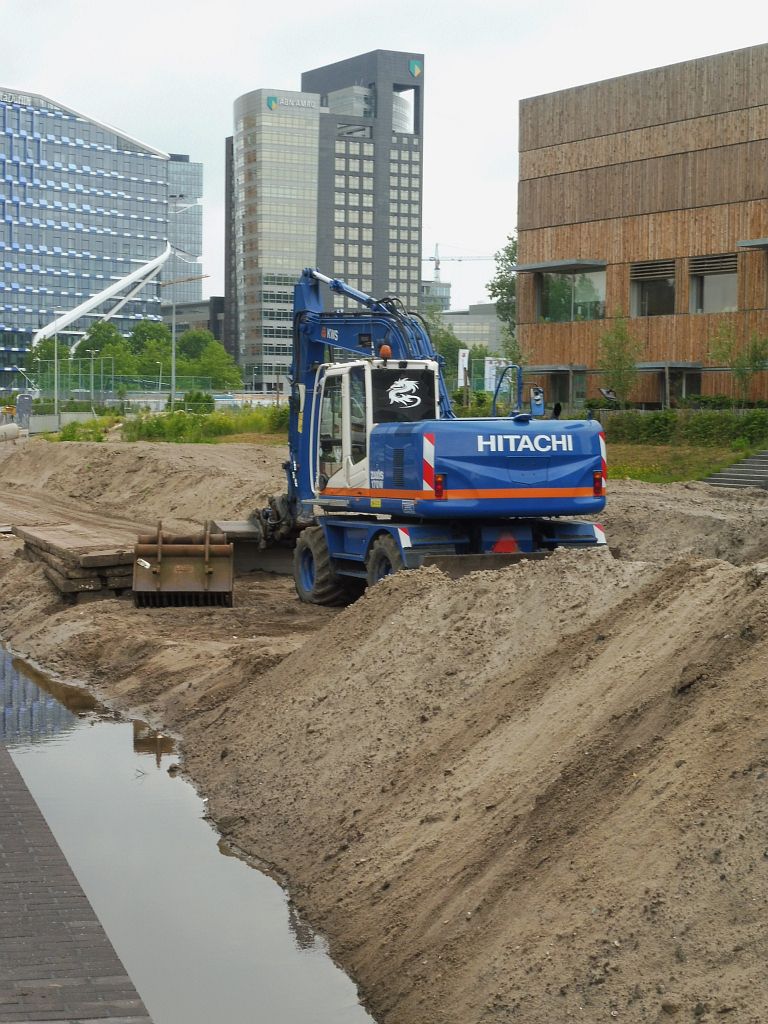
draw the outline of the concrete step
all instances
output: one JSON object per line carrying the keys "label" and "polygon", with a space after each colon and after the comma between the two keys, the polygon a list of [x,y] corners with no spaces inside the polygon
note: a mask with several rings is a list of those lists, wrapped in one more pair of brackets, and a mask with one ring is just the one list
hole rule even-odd
{"label": "concrete step", "polygon": [[746,487],[750,486],[759,488],[768,489],[768,470],[756,470],[746,467],[734,466],[704,478],[704,482],[714,485],[740,487]]}
{"label": "concrete step", "polygon": [[730,487],[754,487],[768,489],[768,451],[761,451],[750,457],[740,460],[731,466],[708,477],[703,481],[715,486]]}

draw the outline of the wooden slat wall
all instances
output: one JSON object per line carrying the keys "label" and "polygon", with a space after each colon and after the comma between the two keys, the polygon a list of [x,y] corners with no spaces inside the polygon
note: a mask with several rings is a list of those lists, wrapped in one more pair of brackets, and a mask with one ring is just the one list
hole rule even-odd
{"label": "wooden slat wall", "polygon": [[[768,335],[768,311],[764,310],[746,314],[703,314],[680,316],[661,316],[630,318],[629,323],[630,334],[641,343],[640,362],[680,362],[713,365],[708,356],[709,344],[720,322],[733,323],[738,338],[745,339],[751,334]],[[530,365],[585,365],[590,368],[597,367],[600,336],[613,325],[613,319],[600,321],[520,325],[519,331],[521,344]]]}
{"label": "wooden slat wall", "polygon": [[[602,258],[610,264],[734,252],[738,241],[768,237],[768,200],[754,200],[743,203],[723,204],[694,211],[678,210],[643,216],[619,218],[519,231],[519,263],[532,263],[563,258]],[[753,272],[761,254],[752,253],[750,268]],[[530,316],[522,316],[524,322],[530,320]]]}
{"label": "wooden slat wall", "polygon": [[672,122],[685,120],[762,105],[766,102],[765,83],[768,78],[768,45],[760,45],[523,100],[520,105],[520,152]]}
{"label": "wooden slat wall", "polygon": [[[521,264],[576,258],[607,260],[606,309],[610,317],[630,311],[630,264],[647,260],[675,260],[676,296],[674,316],[631,318],[630,329],[642,344],[641,362],[712,364],[708,357],[710,340],[720,321],[733,323],[739,338],[768,333],[768,255],[763,251],[739,251],[740,240],[768,238],[768,43],[762,45],[522,101],[520,112],[519,260]],[[597,368],[599,338],[612,320],[559,324],[536,324],[535,275],[518,275],[519,337],[532,365],[571,364]],[[738,252],[739,312],[735,314],[689,315],[690,256]],[[658,374],[645,374],[638,386],[637,400],[659,401]],[[729,393],[729,375],[703,373],[702,390],[706,393]],[[764,398],[768,375],[756,385],[756,393]],[[598,374],[589,374],[590,393],[598,386]]]}
{"label": "wooden slat wall", "polygon": [[768,138],[768,104],[753,108],[729,112],[680,122],[673,122],[661,125],[553,146],[520,153],[520,179],[524,180],[699,150],[719,148]]}
{"label": "wooden slat wall", "polygon": [[519,209],[518,224],[519,230],[684,209],[691,209],[764,198],[766,191],[766,167],[768,163],[768,139],[754,142],[642,160],[521,181],[518,196]]}

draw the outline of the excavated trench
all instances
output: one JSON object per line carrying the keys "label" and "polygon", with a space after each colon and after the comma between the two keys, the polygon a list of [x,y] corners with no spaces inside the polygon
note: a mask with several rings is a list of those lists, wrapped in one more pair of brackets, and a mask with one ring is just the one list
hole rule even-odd
{"label": "excavated trench", "polygon": [[372,1019],[359,1003],[354,985],[329,958],[326,943],[301,921],[278,883],[248,864],[216,834],[206,816],[205,803],[186,780],[178,776],[174,739],[136,720],[126,721],[99,706],[89,692],[50,681],[5,652],[0,652],[0,687],[3,697],[0,742],[5,743],[156,1024],[208,1024],[212,1021],[270,1020],[270,1024],[370,1024]]}

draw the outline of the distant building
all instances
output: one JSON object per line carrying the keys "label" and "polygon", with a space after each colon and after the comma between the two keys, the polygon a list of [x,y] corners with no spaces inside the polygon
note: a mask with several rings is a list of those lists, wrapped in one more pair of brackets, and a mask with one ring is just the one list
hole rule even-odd
{"label": "distant building", "polygon": [[169,303],[173,297],[177,303],[199,302],[202,297],[201,267],[199,261],[202,254],[202,222],[203,164],[191,162],[189,156],[180,154],[171,154],[168,166],[168,199],[169,237],[180,253],[173,252],[163,269],[163,281],[172,281],[192,276],[199,279],[165,286],[162,291],[162,302]]}
{"label": "distant building", "polygon": [[444,312],[450,309],[451,293],[451,286],[450,282],[430,280],[421,280],[420,286],[419,309],[424,312],[434,309]]}
{"label": "distant building", "polygon": [[[599,339],[621,313],[628,314],[630,333],[641,343],[640,378],[633,399],[664,407],[691,394],[731,393],[731,374],[719,372],[709,355],[710,340],[720,325],[732,325],[739,339],[768,334],[768,183],[765,176],[768,148],[768,43],[733,51],[523,100],[520,105],[520,184],[518,196],[518,328],[521,345],[537,363],[550,400],[565,402],[598,395]],[[753,397],[768,398],[768,373],[754,379]]]}
{"label": "distant building", "polygon": [[[168,194],[180,184],[174,173],[181,167],[198,182],[193,189],[199,193],[200,165],[189,163],[186,157],[170,159],[169,155],[45,96],[0,89],[0,131],[4,140],[0,154],[0,390],[26,386],[18,367],[30,369],[30,344],[35,331],[163,252],[168,238],[174,241]],[[138,320],[160,320],[160,278],[126,303],[112,321],[121,332],[127,335]],[[59,334],[60,342],[73,343],[100,317],[98,313],[88,314]],[[185,265],[185,276],[200,272],[194,259],[200,245],[185,235],[193,254],[193,265]]]}
{"label": "distant building", "polygon": [[[422,121],[424,76],[424,55],[378,50],[303,73],[300,92],[262,88],[237,98],[234,109],[234,137],[227,141],[226,335],[255,390],[273,390],[284,382],[291,359],[293,285],[304,267],[313,266],[373,295],[396,294],[412,309],[418,306],[421,258]],[[327,305],[348,308],[348,300],[327,295]]]}
{"label": "distant building", "polygon": [[470,304],[467,310],[449,311],[442,314],[442,321],[451,328],[466,348],[478,345],[486,346],[491,353],[502,353],[502,324],[497,315],[495,302]]}
{"label": "distant building", "polygon": [[[177,303],[175,310],[177,336],[185,331],[202,329],[210,331],[216,340],[222,342],[224,315],[224,296],[212,296],[207,299],[194,302]],[[164,304],[161,308],[163,321],[171,328],[173,319],[173,307],[169,304]]]}

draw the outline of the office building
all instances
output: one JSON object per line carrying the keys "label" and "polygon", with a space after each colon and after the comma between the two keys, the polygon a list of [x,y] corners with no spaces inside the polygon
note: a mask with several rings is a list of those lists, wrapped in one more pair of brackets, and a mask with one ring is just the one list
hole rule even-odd
{"label": "office building", "polygon": [[174,251],[163,268],[162,277],[164,284],[161,295],[164,304],[174,300],[178,303],[191,303],[200,302],[202,298],[202,286],[200,260],[202,253],[202,218],[203,168],[201,163],[191,161],[187,154],[171,154],[167,165],[168,177],[168,235],[174,246]]}
{"label": "office building", "polygon": [[500,355],[502,350],[502,324],[497,315],[495,301],[486,303],[470,304],[467,310],[448,311],[442,314],[443,323],[452,329],[465,348],[476,346],[485,346],[492,355]]}
{"label": "office building", "polygon": [[[162,253],[169,237],[169,192],[182,184],[169,170],[180,168],[199,183],[201,166],[182,158],[171,160],[169,155],[45,96],[0,89],[0,350],[0,390],[26,385],[20,366],[30,372],[30,344],[35,331]],[[113,321],[124,335],[141,319],[160,320],[160,278],[127,302]],[[87,315],[60,334],[60,340],[73,344],[99,316],[98,312]],[[193,253],[200,251],[200,242],[184,236]],[[185,266],[187,276],[200,272],[194,262]]]}
{"label": "office building", "polygon": [[434,280],[421,280],[420,289],[419,310],[424,313],[435,310],[444,312],[450,309],[451,297],[451,283],[446,281]]}
{"label": "office building", "polygon": [[[246,378],[256,390],[274,390],[285,378],[290,363],[292,290],[303,267],[313,265],[367,293],[396,295],[412,308],[418,307],[420,278],[423,102],[424,62],[422,54],[376,51],[303,73],[300,92],[260,88],[235,101],[233,138],[227,142],[227,230],[226,335],[236,339],[235,347]],[[328,295],[328,305],[348,309],[349,301]]]}
{"label": "office building", "polygon": [[[523,350],[532,355],[552,401],[569,402],[598,394],[599,338],[621,313],[629,316],[629,330],[642,346],[639,383],[632,398],[650,405],[666,406],[694,394],[732,393],[733,381],[710,357],[711,339],[721,325],[731,325],[741,343],[754,334],[768,334],[768,186],[764,171],[768,154],[768,44],[760,45],[523,100],[520,105],[520,177],[518,223],[518,331]],[[768,398],[768,374],[755,378],[752,398]]]}
{"label": "office building", "polygon": [[[210,296],[209,298],[191,302],[181,302],[176,304],[175,309],[176,331],[178,335],[188,330],[207,330],[213,335],[214,339],[221,342],[223,335],[224,309],[224,296]],[[168,304],[164,302],[161,308],[163,320],[170,329],[173,323],[174,313],[173,304]]]}

